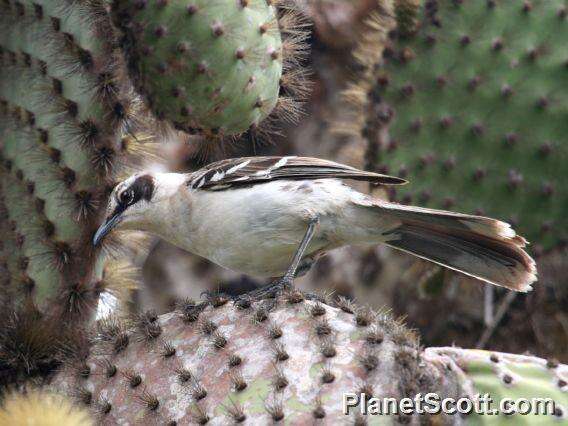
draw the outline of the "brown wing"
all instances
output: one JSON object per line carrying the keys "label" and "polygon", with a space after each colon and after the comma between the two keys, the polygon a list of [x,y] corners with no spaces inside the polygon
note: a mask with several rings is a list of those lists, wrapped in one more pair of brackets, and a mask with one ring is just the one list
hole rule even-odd
{"label": "brown wing", "polygon": [[275,180],[295,180],[328,178],[367,181],[379,185],[398,185],[407,183],[404,179],[376,173],[359,170],[355,168],[330,161],[316,158],[288,156],[290,157],[248,157],[225,160],[211,164],[191,175],[187,185],[194,189],[219,190]]}

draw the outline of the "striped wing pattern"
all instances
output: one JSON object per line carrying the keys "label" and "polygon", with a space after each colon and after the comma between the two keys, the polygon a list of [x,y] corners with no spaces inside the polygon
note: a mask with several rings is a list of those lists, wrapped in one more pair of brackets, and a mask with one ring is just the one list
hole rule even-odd
{"label": "striped wing pattern", "polygon": [[276,180],[296,180],[329,178],[367,181],[377,185],[396,185],[405,184],[406,180],[396,177],[359,170],[355,168],[330,161],[316,158],[291,156],[285,157],[273,157],[247,157],[224,160],[213,163],[191,174],[188,181],[188,186],[193,189],[208,190],[219,190],[239,187]]}

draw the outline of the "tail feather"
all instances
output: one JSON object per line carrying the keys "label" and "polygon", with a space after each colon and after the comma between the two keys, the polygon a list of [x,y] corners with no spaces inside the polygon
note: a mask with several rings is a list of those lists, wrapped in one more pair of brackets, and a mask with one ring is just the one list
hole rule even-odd
{"label": "tail feather", "polygon": [[387,238],[386,244],[392,247],[484,281],[518,291],[525,292],[532,289],[531,285],[537,278],[535,262],[523,248],[528,243],[506,223],[490,218],[455,213],[444,211],[382,203],[375,206],[380,208],[382,215],[386,214],[394,218],[399,225],[382,234]]}
{"label": "tail feather", "polygon": [[458,230],[467,230],[491,237],[497,237],[510,240],[518,246],[523,247],[527,245],[527,241],[512,229],[510,224],[492,218],[433,209],[389,203],[384,203],[379,206],[393,215],[402,219],[406,222],[413,221],[422,222],[427,217],[429,223],[436,224]]}

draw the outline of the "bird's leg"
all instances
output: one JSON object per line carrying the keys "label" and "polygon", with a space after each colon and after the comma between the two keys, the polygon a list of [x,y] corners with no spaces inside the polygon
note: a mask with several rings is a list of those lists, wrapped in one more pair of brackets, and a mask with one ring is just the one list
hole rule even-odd
{"label": "bird's leg", "polygon": [[308,227],[304,236],[295,254],[291,264],[288,269],[284,276],[276,282],[281,282],[288,287],[292,287],[294,279],[301,261],[304,256],[305,252],[315,233],[316,228],[319,222],[319,218],[315,217],[308,222]]}
{"label": "bird's leg", "polygon": [[319,222],[319,218],[315,217],[308,222],[308,227],[304,236],[298,248],[288,269],[284,275],[271,283],[269,285],[244,295],[242,296],[250,297],[254,299],[274,298],[284,290],[293,288],[293,282],[305,252],[315,233],[316,228]]}

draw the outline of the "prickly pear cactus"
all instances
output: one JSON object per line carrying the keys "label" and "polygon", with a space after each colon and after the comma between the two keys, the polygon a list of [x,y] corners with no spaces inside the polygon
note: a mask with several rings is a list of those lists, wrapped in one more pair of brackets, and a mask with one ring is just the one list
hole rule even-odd
{"label": "prickly pear cactus", "polygon": [[[567,6],[564,0],[502,1],[424,1],[415,18],[403,20],[398,32],[391,33],[391,41],[384,54],[384,65],[375,73],[374,86],[369,95],[374,102],[382,101],[379,108],[369,108],[368,122],[380,122],[384,129],[388,125],[388,137],[380,133],[371,143],[378,142],[380,151],[375,158],[377,168],[408,177],[413,183],[395,196],[398,201],[489,215],[511,222],[532,242],[535,253],[567,241],[568,223],[565,208],[568,203],[568,176],[564,171],[568,155],[568,100],[565,88],[568,81],[567,54],[564,41],[568,36]],[[400,0],[410,6],[416,2]]]}
{"label": "prickly pear cactus", "polygon": [[[108,423],[179,424],[269,424],[280,421],[286,424],[310,424],[315,421],[336,424],[344,422],[365,424],[355,411],[346,416],[342,412],[342,392],[364,393],[368,395],[402,397],[430,391],[453,397],[463,395],[456,376],[442,362],[430,363],[423,359],[415,335],[389,316],[358,308],[342,300],[334,307],[318,301],[305,301],[302,294],[293,292],[275,300],[235,304],[216,297],[211,306],[197,305],[189,301],[182,303],[175,312],[158,317],[150,312],[134,319],[129,325],[112,318],[101,321],[91,356],[67,368],[54,379],[53,386],[65,391],[93,412],[98,422]],[[395,417],[391,420],[418,424],[418,417]],[[461,424],[461,419],[455,418],[452,424]]]}
{"label": "prickly pear cactus", "polygon": [[[251,126],[256,126],[271,114],[278,102],[281,83],[297,77],[282,75],[295,63],[304,35],[293,14],[289,11],[279,19],[276,2],[261,0],[169,0],[157,1],[115,0],[113,7],[114,22],[125,31],[124,47],[128,57],[129,69],[140,92],[144,94],[148,104],[158,118],[172,122],[178,129],[210,136],[228,136],[244,132]],[[290,99],[284,98],[280,106],[294,109]],[[286,42],[283,37],[286,33],[294,35]]]}
{"label": "prickly pear cactus", "polygon": [[103,1],[65,2],[48,0],[36,2],[7,0],[4,4],[0,20],[0,153],[2,161],[0,203],[0,225],[2,229],[1,264],[2,287],[0,297],[4,303],[25,299],[52,315],[74,318],[91,312],[102,286],[103,263],[99,261],[91,242],[92,236],[102,217],[114,175],[124,163],[125,155],[132,146],[128,138],[122,139],[122,132],[136,130],[136,99],[122,76],[120,59],[116,56],[114,32]]}
{"label": "prickly pear cactus", "polygon": [[[191,424],[268,423],[303,424],[318,422],[329,424],[403,423],[408,424],[508,424],[501,422],[538,420],[543,424],[555,424],[566,417],[568,366],[533,357],[455,348],[420,348],[415,335],[387,314],[374,312],[343,300],[305,300],[303,294],[292,291],[275,300],[251,302],[245,299],[234,304],[220,297],[213,298],[210,304],[183,301],[174,312],[160,316],[150,311],[126,321],[110,317],[99,322],[90,357],[78,357],[53,379],[51,386],[75,399],[76,403],[91,411],[96,423]],[[491,393],[496,408],[502,398],[552,398],[555,411],[538,417],[513,416],[422,416],[362,417],[358,407],[346,415],[342,413],[343,393],[351,393],[377,397],[412,398],[418,393],[435,392],[442,397],[475,398],[475,394]]]}
{"label": "prickly pear cactus", "polygon": [[471,424],[509,424],[512,420],[516,424],[558,424],[568,419],[568,366],[560,364],[552,359],[548,361],[532,356],[518,355],[480,350],[468,350],[457,348],[427,348],[424,354],[425,358],[432,361],[441,357],[450,359],[449,365],[454,365],[459,369],[462,385],[465,389],[469,389],[471,394],[489,394],[493,402],[490,409],[499,409],[499,402],[506,398],[517,401],[525,399],[530,401],[534,398],[551,399],[555,404],[547,407],[541,406],[539,410],[550,410],[547,416],[533,412],[523,414],[523,410],[529,410],[529,404],[520,405],[516,408],[522,412],[511,415],[482,415],[471,418]]}

